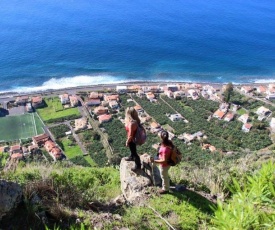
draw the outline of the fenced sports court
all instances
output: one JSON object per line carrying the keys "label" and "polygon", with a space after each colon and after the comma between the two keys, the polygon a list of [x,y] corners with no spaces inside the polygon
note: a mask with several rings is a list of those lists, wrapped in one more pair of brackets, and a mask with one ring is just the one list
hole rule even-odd
{"label": "fenced sports court", "polygon": [[43,123],[42,122],[36,113],[29,113],[21,115],[15,116],[0,117],[0,142],[5,141],[17,140],[22,139],[30,138],[30,137],[44,133],[43,127]]}

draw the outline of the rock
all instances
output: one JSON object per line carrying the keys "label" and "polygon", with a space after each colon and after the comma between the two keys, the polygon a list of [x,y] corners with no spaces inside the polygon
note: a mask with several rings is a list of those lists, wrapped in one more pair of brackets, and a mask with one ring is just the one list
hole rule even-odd
{"label": "rock", "polygon": [[22,190],[19,184],[16,183],[3,180],[0,180],[0,219],[1,221],[2,217],[6,215],[11,213],[18,205],[22,200],[22,194],[23,196]]}
{"label": "rock", "polygon": [[[161,186],[162,185],[162,181],[160,176],[159,167],[158,169],[157,164],[153,164],[150,162],[150,158],[151,156],[145,153],[146,154],[141,155],[140,157],[145,173],[151,178],[153,185],[157,186]],[[152,169],[153,167],[153,171]]]}
{"label": "rock", "polygon": [[[151,194],[148,191],[148,187],[152,186],[157,183],[153,183],[157,181],[158,184],[161,184],[161,180],[159,174],[158,168],[154,165],[149,162],[150,156],[147,154],[145,154],[140,157],[143,166],[143,170],[136,171],[136,173],[131,171],[131,169],[136,164],[132,161],[126,161],[123,157],[120,164],[120,175],[121,187],[124,198],[130,203],[135,204],[142,205],[144,200],[145,202]],[[151,170],[153,166],[153,171]]]}
{"label": "rock", "polygon": [[186,186],[182,185],[176,185],[175,190],[178,192],[182,192],[186,191]]}

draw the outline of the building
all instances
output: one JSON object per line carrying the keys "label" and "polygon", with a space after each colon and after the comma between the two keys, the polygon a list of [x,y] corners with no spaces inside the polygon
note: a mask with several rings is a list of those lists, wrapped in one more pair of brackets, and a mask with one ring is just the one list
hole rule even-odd
{"label": "building", "polygon": [[19,96],[21,97],[17,97],[15,101],[16,104],[19,105],[24,105],[29,101],[29,97],[27,96]]}
{"label": "building", "polygon": [[215,112],[213,115],[213,117],[214,117],[220,120],[223,119],[224,115],[225,117],[225,112],[224,112],[219,109],[216,111]]}
{"label": "building", "polygon": [[68,94],[61,94],[63,95],[59,95],[60,100],[62,105],[69,104],[70,103],[69,96]]}
{"label": "building", "polygon": [[179,100],[177,99],[181,99],[184,95],[185,97],[185,93],[182,91],[175,91],[173,94],[174,99]]}
{"label": "building", "polygon": [[175,121],[179,121],[183,120],[183,117],[179,114],[171,114],[169,118],[170,118],[170,120],[174,122]]}
{"label": "building", "polygon": [[160,125],[161,124],[159,124],[156,122],[152,122],[150,125],[150,129],[152,133],[155,133],[161,131],[162,129]]}
{"label": "building", "polygon": [[43,146],[44,145],[46,141],[50,140],[50,137],[45,133],[43,134],[32,137],[33,143],[33,145]]}
{"label": "building", "polygon": [[22,153],[22,150],[20,145],[13,145],[15,146],[11,146],[10,149],[10,154]]}
{"label": "building", "polygon": [[224,118],[225,121],[229,122],[233,120],[234,118],[234,114],[229,112],[229,113],[226,114]]}
{"label": "building", "polygon": [[137,106],[134,106],[134,109],[139,113],[140,113],[144,112],[143,108],[139,105],[135,105]]}
{"label": "building", "polygon": [[83,118],[76,119],[75,122],[75,131],[80,130],[86,129],[87,127],[87,118],[85,117],[81,117]]}
{"label": "building", "polygon": [[194,89],[189,89],[188,92],[188,96],[192,98],[193,100],[197,100],[199,97],[198,91]]}
{"label": "building", "polygon": [[141,88],[141,86],[139,85],[131,85],[133,86],[128,86],[128,92],[138,92]]}
{"label": "building", "polygon": [[109,122],[112,118],[113,117],[109,114],[104,114],[99,116],[98,117],[99,123],[101,124],[102,123]]}
{"label": "building", "polygon": [[128,92],[128,87],[126,86],[116,86],[116,90],[118,94],[124,94]]}
{"label": "building", "polygon": [[32,103],[26,103],[26,111],[29,113],[33,112],[33,108],[31,104]]}
{"label": "building", "polygon": [[108,108],[107,107],[99,106],[94,109],[94,114],[98,115],[107,114],[108,112]]}
{"label": "building", "polygon": [[104,101],[109,101],[107,102],[112,101],[114,100],[117,101],[119,100],[119,95],[115,94],[111,95],[104,95]]}
{"label": "building", "polygon": [[167,97],[172,98],[173,98],[174,95],[172,91],[170,90],[165,90],[164,93]]}
{"label": "building", "polygon": [[[90,99],[100,99],[100,94],[97,92],[91,92],[89,96]],[[101,96],[102,96],[102,95],[101,94]]]}
{"label": "building", "polygon": [[119,107],[119,105],[117,101],[113,100],[111,101],[109,101],[109,107],[112,109],[118,109]]}
{"label": "building", "polygon": [[73,96],[69,96],[70,103],[72,107],[74,107],[78,106],[78,99],[76,95],[71,95]]}
{"label": "building", "polygon": [[249,115],[248,114],[244,114],[242,115],[237,119],[243,123],[247,123],[248,119],[249,119]]}
{"label": "building", "polygon": [[265,86],[259,85],[261,86],[259,86],[256,88],[257,92],[261,94],[265,94],[267,89]]}
{"label": "building", "polygon": [[168,84],[167,86],[167,90],[169,90],[173,92],[178,91],[178,86],[173,84]]}
{"label": "building", "polygon": [[33,109],[34,108],[39,108],[44,106],[43,98],[40,96],[35,96],[37,97],[32,97],[31,101]]}
{"label": "building", "polygon": [[136,95],[141,98],[145,97],[146,95],[143,90],[138,90],[137,94]]}
{"label": "building", "polygon": [[249,93],[253,91],[253,88],[250,86],[242,86],[241,88],[241,92],[245,93],[245,94]]}
{"label": "building", "polygon": [[262,106],[258,108],[256,112],[256,114],[260,116],[260,115],[263,116],[267,116],[271,114],[271,111],[263,106]]}
{"label": "building", "polygon": [[150,92],[146,93],[146,98],[149,100],[155,99],[155,97],[154,93]]}
{"label": "building", "polygon": [[97,106],[101,104],[101,103],[100,99],[90,99],[85,103],[87,107],[88,106]]}
{"label": "building", "polygon": [[273,117],[272,116],[270,123],[270,127],[272,132],[275,132],[275,118]]}
{"label": "building", "polygon": [[252,124],[248,123],[244,123],[246,124],[243,124],[242,129],[242,131],[247,132],[249,132],[252,127]]}

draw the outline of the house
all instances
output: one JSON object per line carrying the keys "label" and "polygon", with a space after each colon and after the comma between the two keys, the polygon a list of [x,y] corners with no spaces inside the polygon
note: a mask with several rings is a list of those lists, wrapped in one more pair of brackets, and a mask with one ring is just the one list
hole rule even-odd
{"label": "house", "polygon": [[51,140],[49,140],[45,142],[44,146],[47,152],[50,152],[55,146],[56,148],[56,144]]}
{"label": "house", "polygon": [[124,94],[128,92],[128,87],[126,86],[116,86],[116,90],[118,94]]}
{"label": "house", "polygon": [[226,113],[227,112],[229,108],[229,104],[224,102],[225,103],[221,103],[219,106],[219,110],[220,110]]}
{"label": "house", "polygon": [[34,144],[36,145],[29,145],[28,147],[28,151],[31,152],[33,151],[31,150],[35,150],[38,149],[38,145]]}
{"label": "house", "polygon": [[10,149],[10,154],[21,153],[22,153],[22,150],[20,145],[13,145],[15,146],[11,146]]}
{"label": "house", "polygon": [[60,149],[56,146],[54,148],[53,147],[49,153],[50,153],[50,155],[55,159],[53,160],[58,160],[62,159],[62,153]]}
{"label": "house", "polygon": [[108,113],[108,108],[107,107],[99,106],[94,109],[94,114],[99,115],[105,114]]}
{"label": "house", "polygon": [[109,114],[104,114],[99,116],[98,115],[98,119],[100,124],[106,122],[110,121],[112,118],[113,117]]}
{"label": "house", "polygon": [[118,109],[119,107],[119,105],[117,101],[113,100],[111,101],[109,101],[109,107],[113,109]]}
{"label": "house", "polygon": [[43,146],[44,145],[46,141],[50,140],[50,137],[45,133],[43,134],[32,137],[33,143],[33,145]]}
{"label": "house", "polygon": [[142,98],[144,98],[146,95],[143,90],[139,89],[141,90],[138,90],[137,95],[136,93],[137,97]]}
{"label": "house", "polygon": [[143,108],[139,105],[135,105],[137,106],[134,106],[134,109],[139,113],[143,113],[144,112]]}
{"label": "house", "polygon": [[248,114],[244,114],[242,115],[237,119],[243,123],[247,123],[248,119],[249,119],[249,115]]}
{"label": "house", "polygon": [[167,90],[169,90],[173,92],[178,91],[178,89],[177,85],[172,84],[168,84],[167,86]]}
{"label": "house", "polygon": [[150,125],[150,129],[152,133],[155,133],[161,131],[162,129],[160,125],[161,124],[159,124],[156,122],[152,122]]}
{"label": "house", "polygon": [[70,100],[71,107],[75,107],[78,106],[78,99],[76,95],[71,95],[73,96],[69,96],[69,100]]}
{"label": "house", "polygon": [[146,94],[146,98],[151,101],[151,100],[155,99],[155,97],[154,93],[150,92],[149,92],[147,93]]}
{"label": "house", "polygon": [[275,132],[275,118],[273,117],[272,116],[270,123],[270,127],[272,132]]}
{"label": "house", "polygon": [[141,86],[139,85],[131,85],[133,86],[128,86],[128,92],[138,92],[141,88]]}
{"label": "house", "polygon": [[253,91],[253,88],[250,86],[242,86],[241,88],[241,92],[245,93],[245,94],[249,93]]}
{"label": "house", "polygon": [[271,111],[263,106],[262,106],[258,108],[256,112],[257,115],[261,116],[265,116],[266,117],[270,115],[271,113]]}
{"label": "house", "polygon": [[11,159],[23,159],[23,154],[21,153],[16,153],[11,155]]}
{"label": "house", "polygon": [[248,123],[244,123],[242,127],[242,131],[247,132],[249,132],[252,127],[252,124]]}
{"label": "house", "polygon": [[108,101],[108,102],[113,100],[118,101],[119,99],[119,95],[118,94],[115,94],[111,95],[104,95],[104,101]]}
{"label": "house", "polygon": [[33,112],[33,109],[31,103],[27,103],[26,106],[26,111],[29,113]]}
{"label": "house", "polygon": [[29,101],[29,97],[27,96],[20,96],[16,98],[15,103],[18,105],[24,105]]}
{"label": "house", "polygon": [[100,99],[90,99],[85,103],[87,107],[88,106],[96,106],[100,105],[101,102]]}
{"label": "house", "polygon": [[215,94],[216,93],[216,89],[212,86],[210,85],[206,85],[202,87],[202,91],[203,91],[209,95],[209,96]]}
{"label": "house", "polygon": [[173,98],[173,94],[174,95],[172,91],[170,90],[165,90],[164,93],[167,97],[172,98]]}
{"label": "house", "polygon": [[188,143],[194,140],[195,137],[191,134],[187,133],[183,133],[183,134],[179,136],[179,139],[183,140],[187,143]]}
{"label": "house", "polygon": [[206,99],[209,99],[210,98],[209,94],[205,91],[201,91],[201,96]]}
{"label": "house", "polygon": [[33,109],[34,108],[39,108],[44,106],[43,98],[40,96],[35,96],[37,97],[32,97],[31,101]]}
{"label": "house", "polygon": [[199,97],[198,91],[193,89],[189,89],[188,92],[188,96],[192,98],[193,100],[197,100]]}
{"label": "house", "polygon": [[160,91],[160,87],[158,86],[149,86],[148,88],[151,92],[156,93],[158,93]]}
{"label": "house", "polygon": [[178,121],[183,120],[183,117],[179,114],[171,114],[169,118],[170,118],[170,120],[174,122],[174,121]]}
{"label": "house", "polygon": [[256,88],[257,92],[261,94],[265,94],[267,89],[265,86],[259,85],[261,86],[259,86]]}
{"label": "house", "polygon": [[229,122],[233,120],[234,118],[234,114],[229,112],[229,113],[226,114],[224,118],[225,121]]}
{"label": "house", "polygon": [[203,144],[202,149],[204,150],[208,149],[211,151],[209,152],[213,152],[216,151],[216,147],[212,145],[208,144]]}
{"label": "house", "polygon": [[174,99],[177,99],[175,100],[180,99],[184,96],[185,96],[185,93],[182,91],[175,91],[173,94]]}
{"label": "house", "polygon": [[89,99],[99,99],[103,96],[97,92],[91,92],[89,96]]}
{"label": "house", "polygon": [[63,95],[59,95],[60,100],[62,105],[69,104],[70,103],[69,96],[68,94],[61,94]]}
{"label": "house", "polygon": [[85,117],[81,117],[83,118],[76,119],[75,122],[75,131],[80,130],[86,129],[87,127],[87,118]]}
{"label": "house", "polygon": [[213,117],[218,118],[220,120],[225,116],[225,112],[224,112],[219,109],[216,111],[215,112],[213,115]]}

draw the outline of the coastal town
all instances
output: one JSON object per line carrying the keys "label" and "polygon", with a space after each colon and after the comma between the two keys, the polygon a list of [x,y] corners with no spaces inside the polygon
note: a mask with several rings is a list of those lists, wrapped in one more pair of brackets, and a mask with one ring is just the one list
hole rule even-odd
{"label": "coastal town", "polygon": [[[103,87],[65,90],[58,92],[45,92],[29,95],[14,95],[10,97],[2,96],[0,100],[1,105],[0,112],[0,154],[6,154],[8,160],[18,160],[35,159],[53,162],[60,160],[70,160],[75,163],[87,166],[101,166],[117,163],[121,157],[127,154],[124,146],[124,116],[125,108],[131,106],[137,110],[150,139],[149,143],[140,150],[144,152],[153,152],[157,147],[157,135],[163,128],[169,132],[169,138],[174,140],[181,146],[184,151],[195,146],[199,147],[202,154],[211,154],[230,155],[245,149],[258,150],[273,146],[275,129],[275,118],[274,114],[275,108],[275,84],[255,85],[245,85],[219,84],[215,85],[188,83],[176,83],[174,84],[148,84],[144,85],[132,84]],[[254,144],[253,148],[246,141],[246,137]],[[227,96],[228,90],[232,91],[231,100]],[[246,148],[241,144],[246,142]]]}

